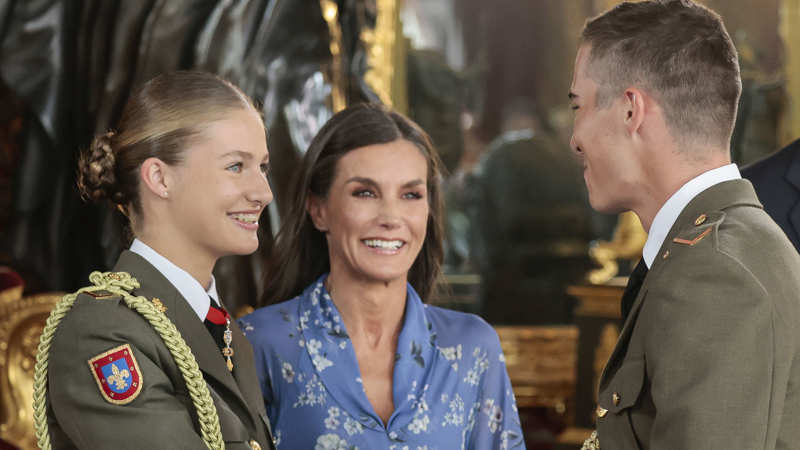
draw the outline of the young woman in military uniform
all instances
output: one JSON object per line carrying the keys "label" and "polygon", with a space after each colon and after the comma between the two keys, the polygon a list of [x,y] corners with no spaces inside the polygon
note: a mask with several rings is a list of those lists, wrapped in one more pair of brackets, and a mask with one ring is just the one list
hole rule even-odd
{"label": "young woman in military uniform", "polygon": [[43,333],[36,367],[34,405],[39,445],[43,448],[82,448],[257,449],[273,447],[249,344],[219,302],[212,273],[216,260],[224,255],[253,253],[258,247],[257,229],[260,214],[273,197],[266,176],[268,155],[262,118],[248,97],[229,82],[203,72],[176,72],[151,79],[130,97],[116,130],[97,137],[79,161],[79,186],[84,197],[95,201],[109,200],[129,218],[134,240],[129,250],[123,252],[112,272],[91,274],[92,285],[66,296],[54,310]]}

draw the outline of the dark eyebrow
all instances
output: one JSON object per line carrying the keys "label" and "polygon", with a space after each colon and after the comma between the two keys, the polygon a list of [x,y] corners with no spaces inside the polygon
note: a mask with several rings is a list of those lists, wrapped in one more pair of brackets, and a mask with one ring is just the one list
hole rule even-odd
{"label": "dark eyebrow", "polygon": [[[355,182],[364,184],[369,185],[376,188],[378,187],[378,183],[374,180],[370,178],[364,177],[352,177],[346,181],[346,185],[348,183]],[[416,179],[406,183],[401,187],[408,188],[420,185],[425,183],[425,181],[421,179]]]}
{"label": "dark eyebrow", "polygon": [[375,187],[377,187],[377,183],[373,180],[369,178],[363,177],[352,177],[346,181],[346,184],[354,182],[360,183],[368,185]]}
{"label": "dark eyebrow", "polygon": [[417,179],[415,180],[414,180],[404,184],[403,187],[403,188],[407,188],[414,187],[425,183],[424,182],[422,179]]}

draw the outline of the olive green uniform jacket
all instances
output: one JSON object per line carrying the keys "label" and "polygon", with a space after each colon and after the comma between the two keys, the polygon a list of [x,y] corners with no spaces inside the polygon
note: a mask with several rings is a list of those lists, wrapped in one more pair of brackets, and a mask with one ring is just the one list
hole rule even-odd
{"label": "olive green uniform jacket", "polygon": [[731,180],[714,186],[696,196],[684,209],[670,231],[642,285],[600,381],[596,428],[602,450],[652,449],[664,450],[739,449],[800,449],[800,257],[782,231],[763,210],[748,180]]}
{"label": "olive green uniform jacket", "polygon": [[[121,297],[98,298],[82,293],[57,329],[50,352],[48,379],[48,421],[54,449],[206,449],[201,437],[194,407],[179,369],[165,344],[147,320],[126,305]],[[142,286],[131,293],[149,299],[158,298],[166,309],[165,314],[175,325],[194,355],[210,390],[219,418],[226,449],[272,448],[271,436],[253,360],[252,348],[235,323],[231,322],[234,371],[229,372],[220,350],[201,320],[174,286],[156,269],[138,254],[125,250],[113,271],[130,273]],[[142,390],[133,401],[124,405],[113,404],[104,399],[88,363],[93,357],[124,344],[130,344],[142,378]]]}

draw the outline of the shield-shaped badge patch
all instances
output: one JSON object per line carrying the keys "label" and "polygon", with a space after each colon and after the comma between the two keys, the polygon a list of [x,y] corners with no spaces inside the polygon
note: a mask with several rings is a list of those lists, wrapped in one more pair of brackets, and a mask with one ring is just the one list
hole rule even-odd
{"label": "shield-shaped badge patch", "polygon": [[122,405],[132,402],[140,393],[143,381],[138,364],[128,343],[93,357],[87,361],[102,395],[105,400],[113,404]]}

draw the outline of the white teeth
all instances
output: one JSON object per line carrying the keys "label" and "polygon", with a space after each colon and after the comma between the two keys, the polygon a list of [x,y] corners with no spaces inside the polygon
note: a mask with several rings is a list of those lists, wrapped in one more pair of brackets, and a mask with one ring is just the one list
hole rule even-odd
{"label": "white teeth", "polygon": [[257,223],[258,221],[259,215],[257,214],[231,214],[230,216],[236,220],[239,221],[247,223]]}
{"label": "white teeth", "polygon": [[398,249],[404,245],[403,241],[397,240],[393,240],[389,241],[383,240],[372,239],[362,241],[368,246],[373,248],[394,249]]}

